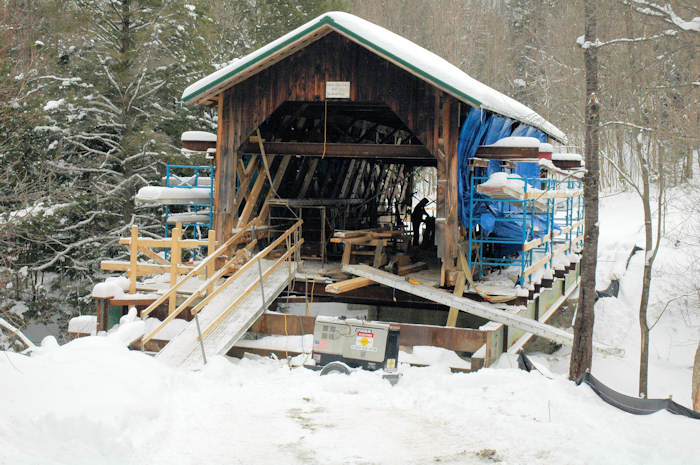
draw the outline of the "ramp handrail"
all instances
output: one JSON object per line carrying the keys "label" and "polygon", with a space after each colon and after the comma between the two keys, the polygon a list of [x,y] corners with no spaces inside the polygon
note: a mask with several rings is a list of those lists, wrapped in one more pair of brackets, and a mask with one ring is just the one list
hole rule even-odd
{"label": "ramp handrail", "polygon": [[[292,245],[287,241],[287,251],[277,259],[273,265],[261,274],[260,278],[249,285],[243,293],[222,312],[216,318],[202,333],[198,338],[198,342],[202,340],[221,323],[225,317],[229,315],[233,309],[257,287],[261,285],[261,280],[270,275],[280,265],[290,258],[293,253],[297,253],[304,241],[300,238]],[[248,268],[270,253],[276,246],[272,244],[260,252],[248,262],[246,264]],[[288,237],[291,233],[301,225],[302,221],[300,219],[295,225],[284,233],[278,240],[277,246],[284,239]]]}
{"label": "ramp handrail", "polygon": [[[257,254],[245,263],[219,286],[210,292],[191,309],[191,315],[195,315],[216,296],[230,285],[254,264],[267,255],[278,246],[294,232],[300,230],[302,220],[299,220],[280,236],[271,243],[263,250]],[[235,256],[209,278],[191,295],[171,313],[149,334],[141,339],[141,344],[144,345],[149,341],[162,329],[171,321],[174,319],[208,289],[212,286],[214,282],[224,275],[229,267],[236,260],[237,256]],[[296,251],[303,241],[302,239],[297,239],[293,247],[288,247],[289,250],[282,256],[285,260],[291,253],[291,251]],[[252,221],[238,234],[242,233],[250,227],[255,228]],[[275,267],[283,260],[281,259],[273,266]],[[159,301],[155,301],[151,306],[155,305]],[[188,280],[187,275],[182,281]],[[208,333],[206,330],[203,335]]]}
{"label": "ramp handrail", "polygon": [[204,269],[210,265],[230,247],[239,240],[247,232],[259,223],[260,219],[256,218],[250,222],[225,242],[211,254],[208,256],[180,280],[175,283],[162,295],[141,312],[141,318],[144,319],[154,310],[166,301],[169,297],[174,296],[177,290],[186,282],[193,277],[199,275]]}

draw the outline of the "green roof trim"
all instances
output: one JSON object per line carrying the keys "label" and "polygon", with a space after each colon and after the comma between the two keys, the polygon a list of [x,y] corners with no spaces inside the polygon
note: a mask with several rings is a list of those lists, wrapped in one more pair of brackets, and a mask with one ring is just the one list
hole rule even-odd
{"label": "green roof trim", "polygon": [[183,102],[187,103],[209,90],[215,87],[263,60],[273,55],[284,48],[305,36],[327,25],[347,35],[356,41],[382,55],[401,64],[424,79],[444,89],[458,97],[466,100],[478,107],[482,106],[482,102],[462,92],[450,85],[381,47],[339,24],[329,16],[324,15],[318,22],[292,36],[254,59],[240,66],[182,98]]}
{"label": "green roof trim", "polygon": [[302,25],[271,42],[231,62],[224,67],[204,77],[186,88],[181,97],[183,103],[208,103],[208,99],[239,81],[247,78],[282,58],[308,45],[330,31],[335,32],[432,86],[445,92],[468,105],[501,115],[542,131],[554,139],[566,143],[567,139],[564,133],[530,108],[475,79],[442,58],[405,38],[363,19],[347,13],[335,11],[326,13]]}

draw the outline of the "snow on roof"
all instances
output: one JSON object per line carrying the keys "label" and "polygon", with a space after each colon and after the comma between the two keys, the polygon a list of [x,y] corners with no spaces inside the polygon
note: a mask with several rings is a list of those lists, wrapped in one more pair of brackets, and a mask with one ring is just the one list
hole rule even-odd
{"label": "snow on roof", "polygon": [[182,98],[185,103],[202,102],[208,97],[220,91],[239,75],[258,64],[256,72],[264,68],[264,60],[268,60],[270,65],[274,62],[274,58],[288,51],[301,41],[322,29],[335,31],[413,74],[452,95],[465,103],[514,119],[539,129],[556,139],[565,143],[567,139],[564,133],[528,107],[476,80],[439,56],[396,34],[370,22],[350,14],[342,12],[328,12],[314,19],[259,49],[243,57],[234,60],[226,66],[196,82],[185,89]]}
{"label": "snow on roof", "polygon": [[492,144],[488,146],[493,147],[515,147],[520,148],[524,147],[535,148],[539,148],[541,143],[537,138],[531,137],[526,137],[515,136],[511,137],[506,137],[501,139]]}
{"label": "snow on roof", "polygon": [[187,131],[182,133],[181,137],[181,141],[196,141],[217,142],[217,135],[209,132],[201,131]]}
{"label": "snow on roof", "polygon": [[189,188],[175,187],[149,186],[145,186],[139,189],[135,197],[136,204],[170,205],[206,203],[210,201],[211,189],[207,187],[195,187]]}
{"label": "snow on roof", "polygon": [[582,157],[580,154],[574,153],[552,153],[552,160],[561,161],[582,161]]}
{"label": "snow on roof", "polygon": [[542,153],[542,152],[547,153],[552,153],[553,151],[553,147],[551,144],[547,143],[540,143],[539,148],[539,152]]}

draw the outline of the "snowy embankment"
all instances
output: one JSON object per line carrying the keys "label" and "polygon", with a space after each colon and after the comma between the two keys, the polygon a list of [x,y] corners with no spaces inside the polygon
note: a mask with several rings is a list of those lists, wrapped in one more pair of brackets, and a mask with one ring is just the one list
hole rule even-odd
{"label": "snowy embankment", "polygon": [[395,387],[371,372],[320,377],[317,373],[301,368],[290,370],[282,362],[256,358],[231,362],[223,357],[214,358],[201,373],[172,369],[146,355],[125,349],[116,338],[87,337],[59,347],[49,345],[31,359],[10,352],[0,358],[0,408],[3,413],[0,425],[0,463],[25,464],[239,463],[248,465],[276,463],[375,464],[476,463],[538,463],[557,464],[692,463],[700,423],[663,412],[644,417],[632,416],[607,405],[585,386],[578,387],[562,378],[550,380],[541,375],[512,369],[489,369],[470,374],[450,374],[446,367],[409,368]]}
{"label": "snowy embankment", "polygon": [[[648,315],[649,325],[657,323],[650,333],[650,354],[648,396],[654,398],[671,398],[684,406],[691,407],[691,384],[693,360],[700,336],[700,185],[669,188],[664,237],[653,266]],[[633,255],[626,270],[625,265],[634,246],[644,246],[643,211],[639,197],[631,193],[622,193],[602,198],[600,212],[600,237],[597,288],[602,291],[614,277],[620,280],[619,298],[601,298],[596,305],[594,339],[602,343],[612,344],[625,350],[625,355],[622,359],[594,353],[592,373],[609,387],[635,397],[638,391],[640,339],[638,313],[645,256],[643,250]],[[535,356],[535,360],[546,363],[553,372],[564,374],[568,369],[570,350],[563,348],[552,356]]]}
{"label": "snowy embankment", "polygon": [[[567,382],[568,352],[564,349],[550,356],[539,354],[532,357],[552,379],[536,372],[528,373],[515,369],[491,368],[468,374],[450,374],[446,364],[423,368],[403,368],[403,377],[395,387],[371,372],[324,376],[303,368],[289,369],[284,362],[256,357],[237,361],[215,356],[201,373],[171,368],[144,354],[127,350],[119,333],[103,337],[85,337],[59,347],[49,339],[30,357],[12,353],[0,353],[0,464],[162,464],[234,463],[249,464],[423,464],[427,463],[580,464],[683,464],[696,463],[700,422],[663,411],[647,416],[633,416],[606,404],[587,387]],[[691,210],[700,204],[698,192],[671,191],[665,237],[655,267],[650,316],[652,323],[670,298],[690,294],[672,301],[651,334],[650,397],[672,397],[683,405],[690,406],[690,366],[700,333],[697,296],[700,216]],[[626,348],[625,358],[594,355],[593,373],[603,382],[629,395],[636,392],[639,335],[636,317],[644,255],[637,252],[624,272],[624,263],[634,244],[643,244],[641,209],[638,199],[624,193],[602,199],[599,286],[602,290],[616,273],[622,279],[619,298],[602,298],[597,305],[595,338]],[[497,366],[507,367],[512,360],[502,359]]]}

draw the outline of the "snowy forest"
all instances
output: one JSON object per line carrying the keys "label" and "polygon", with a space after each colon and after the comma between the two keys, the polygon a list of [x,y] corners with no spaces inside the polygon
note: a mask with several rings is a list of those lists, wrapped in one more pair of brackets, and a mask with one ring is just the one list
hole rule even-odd
{"label": "snowy forest", "polygon": [[[156,236],[162,233],[161,220],[152,209],[135,209],[132,199],[138,188],[161,179],[166,163],[186,162],[178,148],[180,134],[186,130],[216,130],[215,114],[198,106],[184,106],[178,98],[186,85],[327,10],[343,10],[359,15],[400,34],[449,60],[472,76],[526,104],[567,132],[572,151],[583,152],[584,102],[582,36],[584,1],[510,1],[424,2],[415,0],[329,1],[17,1],[2,1],[0,164],[2,168],[0,222],[0,315],[21,328],[38,321],[56,324],[90,308],[89,289],[102,278],[98,261],[125,253],[116,242],[134,223]],[[662,7],[643,1],[600,2],[597,8],[600,58],[601,146],[601,189],[631,190],[647,181],[669,187],[692,182],[698,144],[698,25],[688,20],[699,14],[694,2],[677,1]]]}
{"label": "snowy forest", "polygon": [[[693,0],[0,0],[0,324],[0,410],[8,409],[12,425],[0,421],[0,463],[82,463],[73,455],[78,448],[89,463],[202,463],[229,463],[234,456],[246,463],[322,463],[688,463],[697,458],[698,421],[665,412],[639,417],[619,412],[571,383],[589,368],[618,391],[638,398],[659,397],[700,409],[700,231],[700,4]],[[120,344],[82,338],[70,342],[66,329],[71,318],[95,313],[94,286],[113,274],[100,269],[101,260],[129,260],[129,250],[118,242],[136,226],[143,238],[163,238],[163,208],[135,206],[134,195],[144,186],[161,184],[168,164],[209,165],[203,154],[180,150],[183,131],[218,132],[217,108],[182,103],[183,89],[327,11],[343,11],[375,23],[439,55],[475,79],[528,106],[567,134],[568,144],[556,151],[582,155],[585,163],[586,228],[580,289],[573,296],[575,310],[562,325],[574,337],[574,348],[548,343],[549,352],[535,355],[537,379],[520,370],[485,370],[457,375],[446,364],[411,370],[396,387],[362,370],[342,380],[284,366],[282,359],[245,359],[229,363],[217,356],[200,373],[175,372]],[[623,350],[615,356],[593,352],[594,341]],[[506,343],[496,368],[515,368]],[[412,168],[436,189],[435,171]],[[36,359],[14,354],[34,342]],[[59,380],[50,396],[43,391],[45,379]],[[44,448],[34,449],[34,433],[46,438]],[[33,341],[12,336],[5,329],[16,328]],[[136,309],[118,322],[134,323]],[[245,438],[231,447],[231,431]],[[74,433],[88,439],[76,448]],[[69,381],[63,370],[82,372]],[[94,392],[81,398],[85,384]],[[256,379],[253,390],[242,380]],[[363,423],[349,413],[365,414]]]}

